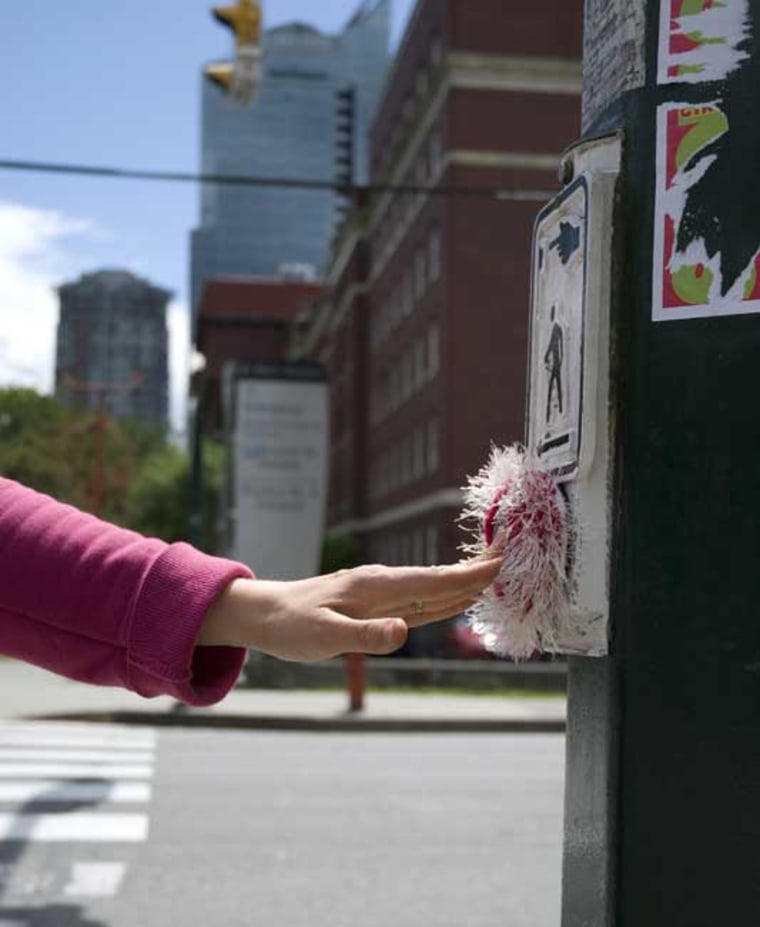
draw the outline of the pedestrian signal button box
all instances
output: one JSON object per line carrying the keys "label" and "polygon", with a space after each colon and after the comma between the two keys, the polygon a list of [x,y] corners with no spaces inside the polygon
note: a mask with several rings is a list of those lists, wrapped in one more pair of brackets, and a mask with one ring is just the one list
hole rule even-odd
{"label": "pedestrian signal button box", "polygon": [[616,190],[621,158],[621,137],[613,135],[577,144],[565,157],[564,171],[573,178],[536,218],[533,246],[532,291],[526,449],[530,467],[552,473],[564,487],[573,539],[568,556],[572,612],[555,647],[561,653],[601,656],[608,651],[609,569],[612,535],[610,502],[613,478],[612,432],[616,418],[610,414],[610,314]]}

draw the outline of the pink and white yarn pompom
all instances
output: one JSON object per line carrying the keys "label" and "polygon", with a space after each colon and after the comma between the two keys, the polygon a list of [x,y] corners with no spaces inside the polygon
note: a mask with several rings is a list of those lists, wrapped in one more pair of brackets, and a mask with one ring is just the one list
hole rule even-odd
{"label": "pink and white yarn pompom", "polygon": [[552,647],[556,643],[557,629],[570,608],[567,570],[568,556],[573,533],[568,507],[556,481],[551,474],[530,468],[521,448],[493,448],[489,462],[465,486],[465,506],[460,522],[474,521],[477,527],[471,528],[476,539],[464,549],[477,555],[496,545],[503,545],[503,563],[497,578],[469,611],[470,624],[491,652],[520,659]]}

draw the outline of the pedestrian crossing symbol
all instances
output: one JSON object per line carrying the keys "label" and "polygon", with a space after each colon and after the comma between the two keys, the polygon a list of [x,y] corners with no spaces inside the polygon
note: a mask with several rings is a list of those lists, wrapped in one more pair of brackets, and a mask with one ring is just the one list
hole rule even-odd
{"label": "pedestrian crossing symbol", "polygon": [[586,293],[586,254],[588,199],[588,186],[585,176],[580,176],[539,214],[534,231],[529,413],[528,422],[528,449],[533,465],[566,480],[574,478],[578,471],[582,432],[583,364]]}

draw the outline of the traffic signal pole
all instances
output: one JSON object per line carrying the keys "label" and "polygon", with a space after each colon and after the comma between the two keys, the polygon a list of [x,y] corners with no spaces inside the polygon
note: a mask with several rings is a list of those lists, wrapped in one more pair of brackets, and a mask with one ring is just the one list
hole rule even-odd
{"label": "traffic signal pole", "polygon": [[718,924],[760,924],[760,415],[757,410],[760,357],[760,0],[587,0],[584,72],[584,140],[615,131],[622,134],[623,155],[615,208],[610,327],[611,546],[596,552],[609,563],[610,655],[601,659],[573,657],[570,664],[562,927],[713,927]]}

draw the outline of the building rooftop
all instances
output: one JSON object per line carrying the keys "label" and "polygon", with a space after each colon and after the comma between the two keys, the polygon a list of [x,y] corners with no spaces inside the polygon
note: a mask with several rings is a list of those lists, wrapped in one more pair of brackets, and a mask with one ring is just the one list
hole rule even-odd
{"label": "building rooftop", "polygon": [[309,283],[262,277],[218,277],[207,282],[200,305],[199,319],[235,315],[289,321],[293,319],[321,293],[323,288],[321,283]]}

